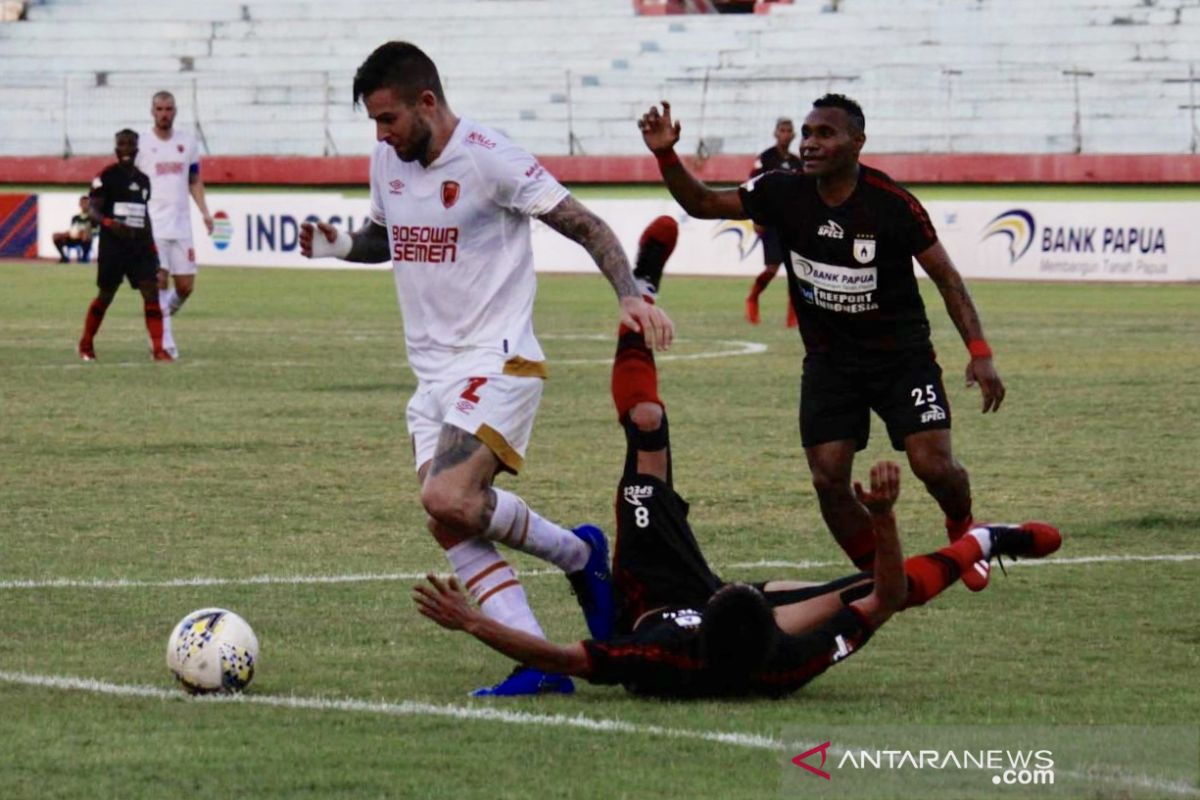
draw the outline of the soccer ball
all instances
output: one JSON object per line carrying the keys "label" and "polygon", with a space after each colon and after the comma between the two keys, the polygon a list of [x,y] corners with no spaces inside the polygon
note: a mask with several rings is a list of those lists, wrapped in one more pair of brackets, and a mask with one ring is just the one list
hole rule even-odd
{"label": "soccer ball", "polygon": [[252,680],[258,659],[258,640],[252,629],[242,617],[228,610],[217,608],[205,608],[188,613],[175,627],[168,640],[165,662],[183,688],[191,694],[234,693],[243,690]]}

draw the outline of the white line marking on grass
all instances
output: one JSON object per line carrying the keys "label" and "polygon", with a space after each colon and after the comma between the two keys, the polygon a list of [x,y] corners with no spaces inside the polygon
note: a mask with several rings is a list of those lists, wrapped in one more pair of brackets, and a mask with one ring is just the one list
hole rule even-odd
{"label": "white line marking on grass", "polygon": [[[0,682],[19,685],[69,691],[79,691],[110,696],[204,704],[232,704],[315,711],[334,711],[392,716],[421,716],[492,722],[515,725],[578,729],[590,732],[624,734],[708,742],[749,749],[788,753],[800,752],[813,746],[816,742],[790,742],[766,735],[738,732],[665,727],[657,725],[633,723],[617,719],[592,718],[581,715],[539,714],[478,705],[462,706],[411,701],[392,702],[257,694],[193,697],[178,691],[155,686],[118,684],[92,679],[0,671]],[[1073,772],[1063,772],[1067,776],[1082,780],[1098,780],[1107,784],[1133,785],[1183,796],[1200,796],[1200,792],[1187,783],[1141,775],[1095,776]],[[829,749],[836,755],[865,748],[835,747]]]}
{"label": "white line marking on grass", "polygon": [[[687,361],[763,354],[769,350],[768,344],[735,340],[711,340],[710,345],[724,346],[719,349],[686,354],[655,354],[658,362]],[[174,363],[173,368],[185,367],[259,368],[323,368],[329,365],[324,362],[311,362],[289,361],[266,362],[251,360],[190,360],[185,357]],[[81,362],[25,365],[12,365],[13,368],[23,368],[43,370],[55,370],[94,369],[100,367],[155,367],[164,366],[148,358],[143,360]],[[594,365],[612,365],[612,356],[606,356],[594,358],[574,358],[564,359],[549,357],[547,362],[552,368],[557,366]],[[542,336],[541,339],[554,339],[599,340],[615,343],[615,337],[596,334],[581,335]],[[407,367],[407,361],[396,364],[385,364],[386,368]],[[683,339],[675,339],[676,344],[688,341]]]}
{"label": "white line marking on grass", "polygon": [[[121,579],[83,579],[61,578],[35,579],[12,579],[0,581],[0,589],[42,589],[65,588],[106,589],[141,588],[177,588],[232,585],[272,585],[333,584],[422,580],[428,572],[442,574],[444,567],[419,572],[369,573],[333,575],[263,575],[240,578],[197,577],[157,580]],[[1101,555],[1006,562],[1006,566],[1067,566],[1135,562],[1179,563],[1200,560],[1200,553],[1146,555]],[[799,561],[761,560],[728,564],[717,571],[772,568],[797,570],[847,566],[845,561]],[[518,572],[521,578],[537,578],[562,575],[561,571],[552,569],[537,569]]]}
{"label": "white line marking on grass", "polygon": [[440,705],[416,701],[390,702],[255,694],[224,696],[191,697],[179,691],[152,686],[116,684],[92,679],[0,671],[0,682],[53,689],[80,691],[104,695],[199,703],[233,703],[293,709],[363,713],[397,716],[427,716],[498,722],[509,724],[573,728],[597,732],[631,734],[704,741],[760,750],[783,751],[789,744],[773,737],[735,732],[695,730],[632,723],[622,720],[589,718],[581,715],[539,714],[481,706]]}
{"label": "white line marking on grass", "polygon": [[[1192,553],[1168,554],[1147,555],[1125,554],[1051,558],[1030,560],[1004,561],[1006,567],[1069,566],[1091,564],[1137,562],[1187,562],[1200,560],[1200,554]],[[727,565],[725,569],[780,568],[802,569],[835,566],[846,563],[841,561],[816,562],[812,561],[786,561],[765,560],[754,562],[744,562]]]}

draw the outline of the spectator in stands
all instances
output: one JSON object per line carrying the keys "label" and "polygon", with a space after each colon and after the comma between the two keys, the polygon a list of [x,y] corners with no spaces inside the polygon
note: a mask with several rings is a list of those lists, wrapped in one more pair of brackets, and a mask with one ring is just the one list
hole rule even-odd
{"label": "spectator in stands", "polygon": [[[192,235],[189,201],[189,195],[201,213],[208,235],[212,234],[214,222],[206,204],[205,189],[200,173],[199,146],[194,134],[173,128],[177,110],[174,96],[169,91],[159,91],[152,98],[153,127],[142,135],[137,167],[150,177],[153,191],[150,207],[161,264],[158,276],[159,302],[163,312],[163,346],[174,358],[179,356],[173,336],[171,317],[178,312],[193,292],[197,267]],[[168,284],[173,277],[174,289]]]}
{"label": "spectator in stands", "polygon": [[[370,165],[370,215],[363,226],[351,234],[322,223],[301,225],[300,242],[303,255],[372,263],[391,261],[404,323],[408,363],[419,381],[406,413],[421,493],[431,532],[465,587],[477,598],[484,613],[538,638],[544,636],[515,572],[493,544],[498,541],[557,565],[572,582],[594,636],[605,639],[610,632],[595,627],[612,610],[606,539],[597,527],[584,525],[570,531],[539,516],[519,496],[492,485],[498,473],[520,471],[547,373],[544,355],[532,327],[532,311],[536,285],[530,235],[532,217],[584,247],[617,293],[620,323],[645,334],[652,346],[667,348],[674,332],[669,317],[642,297],[621,246],[610,228],[569,193],[534,157],[495,130],[455,114],[447,103],[435,62],[413,44],[396,41],[379,46],[356,71],[353,98],[364,103],[378,140]],[[491,696],[573,691],[573,683],[565,676],[520,667],[504,681],[477,693]]]}
{"label": "spectator in stands", "polygon": [[[758,234],[763,247],[764,269],[755,280],[746,301],[745,318],[752,324],[760,323],[759,297],[776,275],[784,259],[778,228],[755,224],[755,230]],[[750,178],[775,170],[798,173],[802,166],[799,157],[789,151],[795,136],[794,125],[791,119],[782,117],[776,121],[774,132],[775,145],[763,151],[756,160]],[[787,327],[795,327],[797,323],[794,310],[789,299],[787,306]]]}
{"label": "spectator in stands", "polygon": [[52,241],[60,256],[60,263],[69,263],[68,249],[78,249],[80,263],[89,263],[93,234],[93,224],[90,214],[90,203],[88,195],[82,195],[79,200],[80,212],[72,217],[67,231],[57,232],[52,235]]}
{"label": "spectator in stands", "polygon": [[[980,385],[983,413],[998,411],[1005,395],[975,303],[921,203],[885,174],[858,161],[866,140],[865,115],[857,102],[838,93],[816,99],[801,128],[802,173],[767,172],[736,189],[715,190],[693,177],[674,151],[682,127],[671,119],[669,103],[650,109],[638,122],[646,145],[655,155],[669,191],[689,215],[699,219],[746,219],[780,228],[790,289],[805,347],[800,402],[801,438],[824,519],[835,539],[854,563],[865,568],[875,556],[870,516],[851,488],[854,454],[868,444],[872,410],[884,420],[893,447],[906,453],[911,468],[944,512],[949,539],[956,542],[974,525],[969,475],[952,452],[950,408],[930,336],[930,325],[913,270],[914,257],[936,286],[970,356],[965,371],[967,386]],[[962,576],[967,587],[977,592],[987,585],[990,566],[983,560]]]}
{"label": "spectator in stands", "polygon": [[146,206],[152,195],[150,179],[134,165],[138,150],[138,133],[124,128],[115,135],[117,162],[104,169],[93,181],[89,197],[91,219],[101,228],[97,276],[98,293],[91,303],[86,314],[84,331],[78,344],[78,355],[84,361],[96,361],[94,339],[124,278],[142,294],[146,327],[152,343],[154,361],[169,361],[174,359],[162,349],[162,313],[159,306],[156,278],[159,262],[154,243],[152,222]]}

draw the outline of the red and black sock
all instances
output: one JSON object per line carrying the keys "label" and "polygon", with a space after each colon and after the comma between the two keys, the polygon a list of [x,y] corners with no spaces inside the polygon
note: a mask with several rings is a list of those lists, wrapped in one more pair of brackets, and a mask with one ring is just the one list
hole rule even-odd
{"label": "red and black sock", "polygon": [[962,573],[983,557],[982,549],[974,536],[963,536],[953,544],[933,553],[910,557],[905,562],[905,571],[908,581],[908,596],[904,608],[922,605],[959,580]]}
{"label": "red and black sock", "polygon": [[90,345],[94,337],[100,328],[105,316],[108,307],[109,306],[98,297],[93,299],[88,308],[85,318],[85,325],[82,340],[86,344]]}
{"label": "red and black sock", "polygon": [[752,299],[757,299],[775,277],[775,270],[763,270],[755,279],[749,297]]}
{"label": "red and black sock", "polygon": [[163,325],[163,317],[160,305],[157,299],[152,300],[144,300],[144,308],[145,324],[151,338],[153,349],[155,353],[162,351]]}
{"label": "red and black sock", "polygon": [[873,570],[876,551],[874,532],[871,527],[867,527],[851,537],[847,540],[839,540],[838,543],[857,568],[866,571]]}
{"label": "red and black sock", "polygon": [[613,367],[611,382],[612,396],[617,410],[618,418],[623,418],[640,402],[650,402],[663,406],[657,391],[657,369],[652,351],[647,347],[643,334],[621,326],[618,336],[618,344]]}

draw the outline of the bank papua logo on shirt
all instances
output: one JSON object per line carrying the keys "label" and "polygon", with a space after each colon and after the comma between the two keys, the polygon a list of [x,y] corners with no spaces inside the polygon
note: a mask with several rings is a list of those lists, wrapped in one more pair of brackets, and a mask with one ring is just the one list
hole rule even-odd
{"label": "bank papua logo on shirt", "polygon": [[224,250],[229,247],[233,234],[233,226],[228,214],[223,211],[217,211],[213,216],[213,223],[212,240],[215,248],[219,250]]}
{"label": "bank papua logo on shirt", "polygon": [[980,238],[981,242],[995,236],[1007,237],[1010,263],[1016,263],[1031,247],[1035,238],[1036,228],[1033,216],[1025,209],[1011,209],[995,217],[986,225]]}

